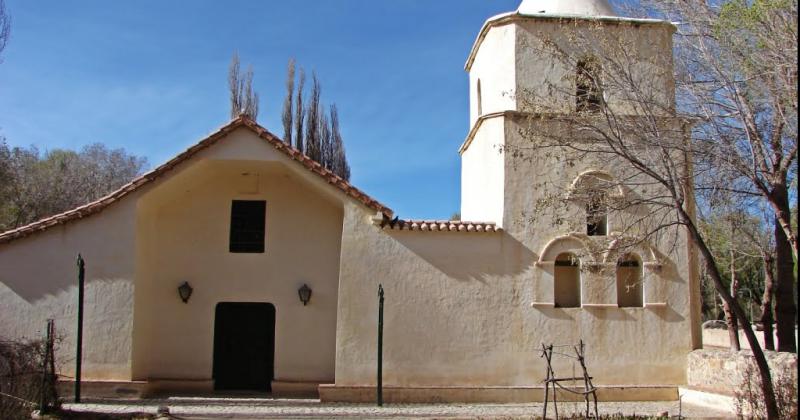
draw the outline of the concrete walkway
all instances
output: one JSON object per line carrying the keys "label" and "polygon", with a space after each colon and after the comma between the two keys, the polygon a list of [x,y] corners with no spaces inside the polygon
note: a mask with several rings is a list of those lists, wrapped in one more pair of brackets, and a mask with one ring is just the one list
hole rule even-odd
{"label": "concrete walkway", "polygon": [[[266,418],[349,418],[366,419],[431,418],[454,419],[532,419],[542,415],[542,403],[514,404],[387,404],[383,407],[364,404],[324,403],[314,399],[230,398],[173,397],[135,401],[97,401],[78,404],[67,403],[62,406],[69,411],[115,414],[132,414],[137,413],[156,414],[160,406],[168,407],[171,416],[175,418],[232,418],[243,419]],[[675,419],[680,412],[684,418],[735,418],[732,414],[685,404],[681,407],[677,402],[649,402],[599,403],[600,415],[624,414],[628,415],[655,416],[666,412]],[[580,416],[583,403],[559,403],[559,416],[569,416],[574,413]],[[552,405],[548,409],[548,417],[553,416]]]}

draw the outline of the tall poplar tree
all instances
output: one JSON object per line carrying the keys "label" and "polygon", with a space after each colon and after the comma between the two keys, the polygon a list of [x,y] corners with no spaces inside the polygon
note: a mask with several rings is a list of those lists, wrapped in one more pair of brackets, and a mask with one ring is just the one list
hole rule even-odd
{"label": "tall poplar tree", "polygon": [[290,145],[292,144],[293,122],[294,113],[293,108],[294,85],[295,81],[295,59],[290,59],[287,66],[287,75],[286,84],[287,94],[283,106],[282,120],[284,131],[284,141]]}
{"label": "tall poplar tree", "polygon": [[248,66],[247,71],[241,75],[239,57],[237,52],[234,52],[229,69],[228,78],[228,82],[230,97],[230,115],[231,119],[235,119],[241,115],[245,115],[253,120],[257,119],[259,97],[257,92],[253,89],[253,71],[252,66]]}
{"label": "tall poplar tree", "polygon": [[[307,97],[304,93],[305,81],[305,73],[303,67],[297,67],[294,60],[290,59],[287,66],[286,93],[284,100],[282,119],[284,131],[284,140],[305,154],[344,179],[349,181],[350,175],[350,169],[346,157],[337,108],[335,104],[330,106],[327,111],[323,104],[321,96],[321,84],[316,74],[312,72],[312,82],[311,89]],[[295,91],[295,82],[297,87]]]}
{"label": "tall poplar tree", "polygon": [[300,67],[298,79],[298,85],[294,107],[295,113],[295,137],[294,135],[295,146],[300,152],[304,152],[304,129],[305,109],[303,103],[303,98],[305,83],[305,71]]}

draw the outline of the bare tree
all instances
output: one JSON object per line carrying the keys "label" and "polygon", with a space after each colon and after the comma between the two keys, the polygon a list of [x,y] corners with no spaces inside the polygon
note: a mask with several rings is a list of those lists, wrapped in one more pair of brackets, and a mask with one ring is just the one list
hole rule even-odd
{"label": "bare tree", "polygon": [[298,86],[295,104],[295,147],[301,152],[305,152],[304,141],[304,122],[306,115],[306,111],[303,100],[304,96],[305,79],[306,79],[304,69],[300,68],[298,79]]}
{"label": "bare tree", "polygon": [[[762,327],[765,345],[765,349],[775,351],[774,333],[773,326],[774,319],[773,314],[773,304],[775,292],[775,255],[774,234],[770,234],[769,225],[766,225],[767,229],[761,229],[762,225],[759,223],[744,223],[741,230],[744,237],[756,250],[762,261],[763,277],[763,293],[761,298],[759,323]],[[780,229],[777,224],[773,224],[773,229]],[[768,210],[767,214],[772,214]]]}
{"label": "bare tree", "polygon": [[[715,36],[712,10],[706,10],[705,21],[681,28],[696,46],[687,47],[679,41],[676,86],[672,90],[672,56],[656,39],[637,38],[634,26],[619,22],[616,30],[600,22],[584,21],[556,39],[542,32],[531,35],[534,40],[528,47],[539,50],[544,61],[558,63],[555,67],[569,69],[560,80],[545,80],[544,86],[514,92],[521,111],[517,116],[525,143],[505,145],[513,157],[554,162],[565,168],[591,165],[613,169],[614,179],[599,177],[584,185],[574,185],[566,194],[549,186],[559,174],[537,173],[538,187],[544,191],[532,213],[549,212],[557,224],[565,209],[578,203],[586,208],[587,215],[598,211],[621,214],[614,237],[625,240],[622,245],[633,247],[647,242],[662,250],[678,244],[683,235],[694,245],[715,288],[740,325],[751,348],[759,373],[760,383],[768,418],[778,418],[769,365],[743,309],[726,285],[714,252],[697,221],[697,209],[707,205],[717,190],[736,195],[743,212],[762,199],[769,203],[780,219],[783,206],[773,198],[796,162],[796,96],[783,96],[770,121],[776,121],[777,134],[769,124],[762,131],[747,125],[755,123],[742,106],[745,84],[738,75],[724,73],[713,79],[704,66],[715,69],[727,46],[720,44],[706,50],[696,48],[707,41],[699,38]],[[753,175],[734,162],[739,149],[755,149],[757,142],[769,163]],[[790,79],[795,60],[782,53],[772,57],[773,67],[787,77],[773,82],[783,89],[795,91]],[[715,108],[725,94],[730,94],[732,107],[724,107],[726,114]],[[714,8],[690,1],[694,8]],[[766,105],[761,102],[753,105],[753,112]],[[775,19],[786,28],[790,20]],[[716,85],[717,95],[711,94],[709,85]],[[796,29],[796,1],[793,21]],[[675,104],[675,91],[680,101]]]}
{"label": "bare tree", "polygon": [[770,207],[775,222],[776,278],[775,308],[778,322],[778,350],[796,352],[795,330],[796,308],[794,301],[794,262],[797,258],[797,235],[792,226],[789,187],[797,178],[797,0],[728,1],[718,4],[695,0],[687,1],[661,0],[657,5],[666,17],[682,22],[677,35],[678,92],[683,111],[694,116],[697,122],[693,135],[695,141],[704,145],[706,164],[714,166],[730,182],[709,191],[724,191],[734,194],[742,201],[763,200]]}
{"label": "bare tree", "polygon": [[320,149],[318,162],[322,164],[326,169],[331,169],[331,132],[328,117],[323,108],[321,106],[318,121],[318,132]]}
{"label": "bare tree", "polygon": [[293,123],[294,112],[293,110],[295,75],[295,60],[290,57],[287,67],[287,73],[286,86],[287,92],[283,107],[282,120],[284,131],[284,140],[287,144],[292,145],[292,133],[294,128]]}
{"label": "bare tree", "polygon": [[[327,113],[324,107],[321,96],[321,84],[315,73],[312,73],[312,84],[307,104],[304,97],[305,79],[305,73],[302,67],[296,70],[296,62],[291,58],[287,67],[287,77],[286,81],[287,93],[284,101],[282,119],[284,131],[284,140],[322,165],[347,181],[350,177],[350,169],[346,158],[343,140],[341,135],[338,111],[335,104],[331,105]],[[295,72],[299,73],[297,80],[297,92],[295,93]]]}
{"label": "bare tree", "polygon": [[340,126],[337,106],[334,103],[330,108],[330,130],[331,134],[330,169],[335,173],[344,179],[349,181],[350,177],[350,168],[347,159],[342,136],[340,132]]}
{"label": "bare tree", "polygon": [[256,120],[258,114],[259,98],[257,93],[253,88],[253,73],[252,66],[248,66],[247,71],[242,75],[240,72],[240,63],[238,53],[234,52],[229,69],[228,78],[228,82],[230,97],[230,115],[231,119],[244,115],[251,119]]}
{"label": "bare tree", "polygon": [[[0,57],[8,42],[10,38],[11,19],[10,15],[6,11],[4,0],[0,0]],[[1,57],[0,59],[0,64],[2,61]]]}
{"label": "bare tree", "polygon": [[305,143],[306,147],[305,151],[306,155],[318,162],[322,161],[321,157],[322,147],[320,136],[319,124],[322,115],[321,94],[321,86],[315,73],[312,73],[312,84],[309,101],[306,110],[306,122]]}

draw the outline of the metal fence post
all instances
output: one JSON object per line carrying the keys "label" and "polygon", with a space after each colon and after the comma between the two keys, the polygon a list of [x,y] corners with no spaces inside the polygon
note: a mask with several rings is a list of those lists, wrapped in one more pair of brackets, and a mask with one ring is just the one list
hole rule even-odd
{"label": "metal fence post", "polygon": [[384,291],[381,283],[379,287],[378,293],[379,299],[378,328],[378,340],[377,375],[377,406],[383,406],[383,383],[382,379],[383,345],[383,322],[384,300]]}
{"label": "metal fence post", "polygon": [[53,357],[52,350],[52,342],[54,334],[54,319],[47,319],[45,341],[44,356],[42,360],[42,380],[40,396],[40,413],[44,414],[49,411],[48,398],[48,394],[50,391],[50,373],[48,369],[51,362],[51,358]]}
{"label": "metal fence post", "polygon": [[81,397],[81,380],[82,358],[83,319],[84,301],[84,285],[85,265],[82,256],[78,254],[77,262],[78,272],[78,318],[77,322],[76,359],[75,386],[75,394],[74,399],[75,403],[80,403]]}

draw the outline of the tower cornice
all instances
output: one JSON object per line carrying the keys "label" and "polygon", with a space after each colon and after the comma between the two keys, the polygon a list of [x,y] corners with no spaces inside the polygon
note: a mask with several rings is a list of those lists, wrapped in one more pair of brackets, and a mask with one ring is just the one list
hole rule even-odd
{"label": "tower cornice", "polygon": [[[479,116],[465,139],[462,143],[458,150],[459,155],[462,155],[469,147],[483,123],[488,120],[496,118],[535,118],[545,120],[556,121],[560,120],[569,122],[574,120],[575,116],[570,116],[559,113],[545,113],[531,112],[512,110],[507,110],[498,112],[489,113]],[[679,121],[681,126],[688,127],[694,125],[697,121],[684,115],[679,115],[667,115],[650,117],[662,122],[670,122]],[[619,117],[626,117],[633,118],[642,116],[630,115],[619,115]],[[584,118],[596,118],[596,116],[589,115]]]}
{"label": "tower cornice", "polygon": [[665,25],[675,29],[677,23],[670,22],[665,20],[655,19],[634,18],[613,16],[588,16],[568,15],[546,14],[526,14],[515,11],[497,15],[488,19],[482,27],[471,49],[465,64],[465,70],[470,71],[478,50],[490,29],[496,27],[523,21],[573,21],[598,22],[603,24],[618,25],[630,24],[635,25]]}

